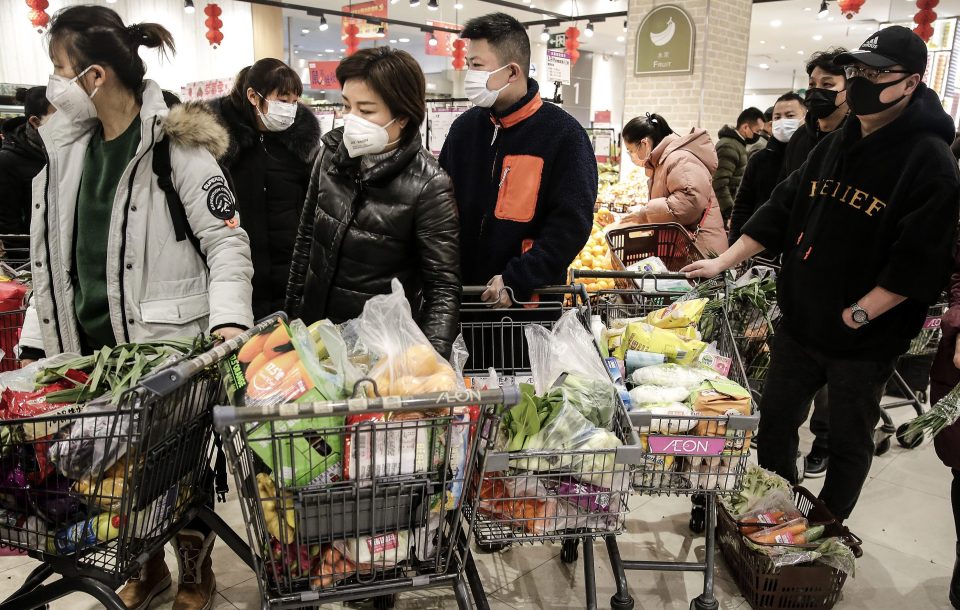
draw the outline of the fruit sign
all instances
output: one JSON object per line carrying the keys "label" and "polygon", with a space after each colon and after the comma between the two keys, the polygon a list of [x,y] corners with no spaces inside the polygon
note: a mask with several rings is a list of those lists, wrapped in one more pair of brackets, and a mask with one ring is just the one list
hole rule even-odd
{"label": "fruit sign", "polygon": [[654,9],[643,19],[636,35],[635,75],[642,76],[692,73],[693,67],[695,32],[693,23],[688,14],[681,8],[670,5],[663,5]]}

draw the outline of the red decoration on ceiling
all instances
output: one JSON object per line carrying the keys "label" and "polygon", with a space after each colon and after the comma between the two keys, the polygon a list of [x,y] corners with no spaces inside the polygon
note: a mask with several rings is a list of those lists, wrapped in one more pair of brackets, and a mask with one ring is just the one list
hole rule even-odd
{"label": "red decoration on ceiling", "polygon": [[349,23],[344,29],[347,35],[345,39],[346,55],[351,56],[358,50],[360,42],[358,35],[360,31],[359,27],[354,23]]}
{"label": "red decoration on ceiling", "polygon": [[932,24],[937,18],[937,14],[933,9],[939,4],[939,0],[917,0],[917,5],[918,11],[914,17],[914,22],[917,24],[913,31],[925,42],[929,41],[934,32]]}
{"label": "red decoration on ceiling", "polygon": [[463,39],[457,38],[452,44],[453,48],[452,57],[453,57],[452,64],[453,68],[457,70],[461,70],[466,66],[465,62],[466,50],[465,52],[466,43]]}
{"label": "red decoration on ceiling", "polygon": [[29,14],[29,20],[39,34],[45,31],[50,19],[49,15],[45,11],[49,6],[48,0],[26,0],[26,4],[31,10]]}
{"label": "red decoration on ceiling", "polygon": [[570,59],[571,65],[576,65],[580,55],[578,50],[579,44],[579,38],[580,32],[578,28],[573,25],[566,30],[566,42],[565,44],[567,53]]}
{"label": "red decoration on ceiling", "polygon": [[848,19],[852,19],[855,14],[858,14],[860,9],[866,1],[864,0],[838,0],[838,5],[843,15]]}
{"label": "red decoration on ceiling", "polygon": [[208,16],[204,23],[208,29],[206,35],[207,40],[215,50],[219,47],[224,38],[221,30],[223,23],[219,17],[222,13],[221,7],[214,3],[210,3],[204,9],[204,14]]}

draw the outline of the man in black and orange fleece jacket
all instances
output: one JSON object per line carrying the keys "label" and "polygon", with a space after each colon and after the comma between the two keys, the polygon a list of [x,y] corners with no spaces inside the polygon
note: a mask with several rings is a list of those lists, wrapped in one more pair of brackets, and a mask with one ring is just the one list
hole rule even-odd
{"label": "man in black and orange fleece jacket", "polygon": [[470,20],[461,35],[470,40],[468,55],[467,94],[477,106],[454,121],[440,156],[440,163],[453,180],[461,224],[461,274],[465,285],[487,285],[483,301],[498,308],[511,305],[509,293],[501,288],[509,286],[516,300],[527,301],[535,288],[566,283],[567,269],[589,238],[598,186],[597,164],[589,138],[576,119],[557,106],[542,101],[536,80],[528,79],[530,56],[529,40],[523,26],[509,15],[498,13]]}

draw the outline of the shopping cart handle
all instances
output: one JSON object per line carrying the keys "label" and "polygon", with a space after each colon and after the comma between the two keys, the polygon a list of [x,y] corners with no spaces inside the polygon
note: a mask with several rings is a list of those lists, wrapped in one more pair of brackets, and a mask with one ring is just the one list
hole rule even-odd
{"label": "shopping cart handle", "polygon": [[672,272],[660,273],[641,271],[609,270],[611,271],[573,269],[571,277],[575,280],[579,278],[596,279],[672,279],[689,280],[685,274]]}
{"label": "shopping cart handle", "polygon": [[159,395],[164,396],[177,389],[199,372],[216,364],[238,350],[254,336],[269,329],[276,324],[278,320],[286,321],[287,317],[284,312],[277,312],[264,318],[253,327],[233,338],[217,345],[205,352],[189,360],[185,360],[163,369],[141,380],[140,384],[149,390]]}
{"label": "shopping cart handle", "polygon": [[[535,289],[532,294],[535,295],[563,295],[576,296],[586,303],[589,297],[585,287],[580,284],[574,284],[572,285],[548,286]],[[462,296],[479,297],[489,288],[487,286],[462,286]],[[503,291],[510,296],[512,302],[517,306],[539,306],[543,304],[535,301],[520,301],[516,299],[512,288],[508,286],[504,286]]]}
{"label": "shopping cart handle", "polygon": [[731,430],[754,431],[758,429],[760,417],[759,412],[751,415],[729,415],[727,423],[727,428]]}
{"label": "shopping cart handle", "polygon": [[405,397],[393,396],[370,398],[362,397],[336,401],[250,406],[239,408],[228,406],[214,406],[213,411],[214,426],[219,430],[242,423],[287,420],[338,415],[349,415],[367,412],[399,412],[424,411],[469,406],[512,405],[519,401],[520,393],[515,387],[489,390],[460,390]]}

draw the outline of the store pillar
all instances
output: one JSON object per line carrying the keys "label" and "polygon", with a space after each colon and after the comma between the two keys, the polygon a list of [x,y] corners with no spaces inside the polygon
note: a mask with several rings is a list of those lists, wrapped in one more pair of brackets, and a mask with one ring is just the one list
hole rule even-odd
{"label": "store pillar", "polygon": [[[705,127],[715,141],[719,129],[725,124],[732,124],[743,109],[743,102],[752,6],[752,0],[672,0],[668,2],[649,0],[629,0],[624,122],[647,113],[661,114],[678,134],[686,133],[694,126]],[[666,4],[681,8],[691,20],[694,45],[690,70],[686,70],[686,58],[673,58],[680,65],[670,66],[670,60],[647,65],[651,53],[655,57],[677,43],[682,35],[683,24],[652,24],[652,19],[640,30],[646,16],[657,7],[665,8]],[[638,32],[642,35],[640,64],[637,57]],[[669,40],[675,30],[678,34],[673,41]]]}
{"label": "store pillar", "polygon": [[266,58],[275,58],[285,60],[283,40],[283,17],[281,8],[256,4],[251,4],[251,13],[253,28],[253,48],[255,61]]}

